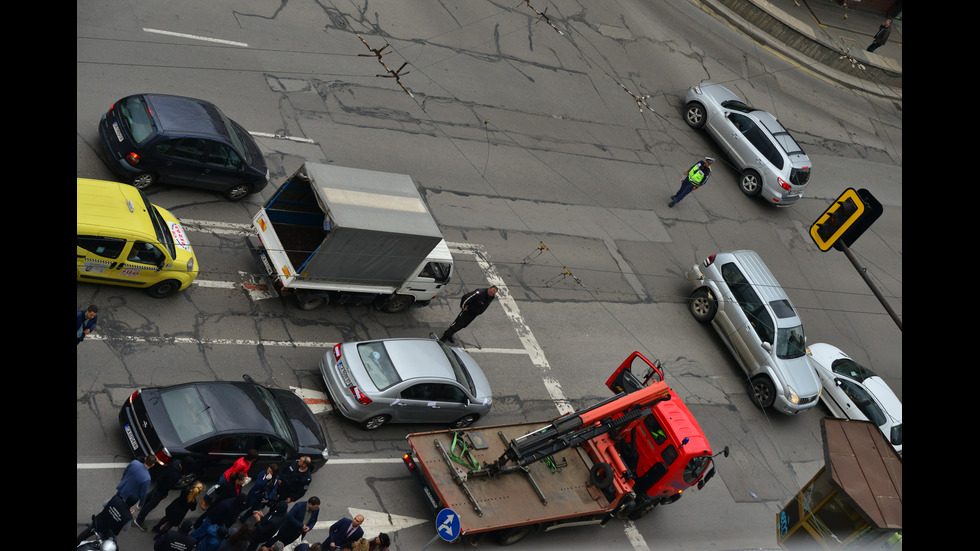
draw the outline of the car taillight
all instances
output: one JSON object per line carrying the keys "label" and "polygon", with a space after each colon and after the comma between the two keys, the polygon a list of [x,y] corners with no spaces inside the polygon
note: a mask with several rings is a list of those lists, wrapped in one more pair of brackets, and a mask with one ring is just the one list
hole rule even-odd
{"label": "car taillight", "polygon": [[135,152],[131,152],[124,157],[128,163],[134,167],[138,165],[140,160],[140,156]]}
{"label": "car taillight", "polygon": [[787,190],[791,190],[792,186],[787,182],[781,178],[777,178],[777,180],[779,184],[783,189]]}
{"label": "car taillight", "polygon": [[334,356],[335,356],[335,360],[339,361],[341,357],[341,344],[337,343],[333,348]]}
{"label": "car taillight", "polygon": [[414,470],[414,465],[410,458],[410,455],[406,453],[406,454],[403,455],[403,460],[406,465],[410,470]]}
{"label": "car taillight", "polygon": [[166,465],[172,458],[166,448],[163,448],[155,454],[158,464],[162,465]]}
{"label": "car taillight", "polygon": [[357,386],[349,386],[350,390],[355,399],[361,404],[366,405],[372,403],[372,400],[362,393]]}
{"label": "car taillight", "polygon": [[108,110],[107,113],[107,117],[110,116],[114,107],[114,104],[112,104]]}
{"label": "car taillight", "polygon": [[710,256],[706,258],[703,264],[706,267],[710,266],[715,260],[716,255],[710,255]]}

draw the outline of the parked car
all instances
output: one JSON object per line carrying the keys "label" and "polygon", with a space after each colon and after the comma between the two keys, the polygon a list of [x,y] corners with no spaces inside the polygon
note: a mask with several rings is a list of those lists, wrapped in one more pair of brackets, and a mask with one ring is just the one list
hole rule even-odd
{"label": "parked car", "polygon": [[739,186],[743,193],[751,197],[761,196],[771,204],[788,207],[801,199],[810,178],[811,162],[797,142],[772,114],[748,105],[723,86],[707,82],[691,87],[686,94],[685,120],[692,129],[704,128],[740,172]]}
{"label": "parked car", "polygon": [[700,266],[696,264],[686,275],[693,289],[689,304],[690,311],[698,322],[711,324],[749,379],[755,403],[763,408],[773,407],[782,413],[798,414],[815,406],[821,392],[820,381],[806,353],[805,337],[801,320],[785,292],[757,253],[748,249],[710,255]]}
{"label": "parked car", "polygon": [[239,200],[251,193],[258,192],[268,184],[269,174],[263,155],[254,139],[242,126],[229,118],[215,105],[205,100],[161,94],[137,94],[116,101],[102,117],[99,128],[109,167],[127,183],[142,189],[159,182],[221,192],[230,200]]}
{"label": "parked car", "polygon": [[247,376],[242,382],[219,381],[193,382],[164,387],[137,389],[123,405],[119,414],[119,422],[134,458],[155,455],[160,463],[166,463],[173,459],[192,459],[199,476],[210,476],[215,479],[251,448],[259,451],[259,459],[253,464],[251,472],[256,474],[272,463],[285,465],[302,456],[310,456],[314,472],[327,462],[328,451],[323,429],[306,403],[291,391],[261,386]]}
{"label": "parked car", "polygon": [[468,426],[490,411],[492,402],[491,389],[484,373],[470,355],[462,349],[447,345],[434,338],[387,339],[337,344],[323,356],[319,365],[325,384],[338,412],[359,424],[364,430],[374,430],[389,422],[402,423],[447,423],[455,429]]}
{"label": "parked car", "polygon": [[815,365],[823,387],[821,400],[832,414],[838,418],[871,421],[879,427],[885,438],[901,456],[903,443],[902,430],[902,403],[886,383],[871,370],[857,363],[836,347],[822,342],[808,346],[808,352]]}

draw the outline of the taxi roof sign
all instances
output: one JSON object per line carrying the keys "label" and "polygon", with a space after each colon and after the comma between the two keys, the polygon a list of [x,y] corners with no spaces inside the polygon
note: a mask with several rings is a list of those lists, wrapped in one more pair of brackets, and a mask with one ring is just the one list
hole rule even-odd
{"label": "taxi roof sign", "polygon": [[821,251],[827,251],[834,245],[861,216],[865,211],[865,203],[854,188],[847,188],[836,200],[812,225],[809,232],[815,243]]}

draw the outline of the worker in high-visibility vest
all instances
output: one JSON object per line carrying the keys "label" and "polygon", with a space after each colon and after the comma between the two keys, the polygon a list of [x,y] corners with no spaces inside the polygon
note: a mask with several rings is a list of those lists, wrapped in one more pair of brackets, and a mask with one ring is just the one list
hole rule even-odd
{"label": "worker in high-visibility vest", "polygon": [[706,183],[711,173],[710,166],[714,159],[710,157],[706,157],[703,161],[699,161],[690,169],[685,174],[685,178],[682,180],[680,189],[671,197],[671,201],[668,206],[672,208],[675,204],[679,202],[688,194]]}

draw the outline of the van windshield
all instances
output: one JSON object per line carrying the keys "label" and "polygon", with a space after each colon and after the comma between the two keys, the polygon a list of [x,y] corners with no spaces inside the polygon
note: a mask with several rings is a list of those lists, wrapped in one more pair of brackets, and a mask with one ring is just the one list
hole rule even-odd
{"label": "van windshield", "polygon": [[796,327],[778,329],[776,341],[776,353],[777,357],[784,359],[798,358],[804,355],[806,351],[805,338],[802,326],[794,326]]}

